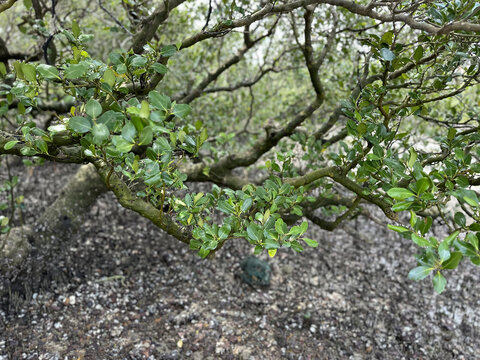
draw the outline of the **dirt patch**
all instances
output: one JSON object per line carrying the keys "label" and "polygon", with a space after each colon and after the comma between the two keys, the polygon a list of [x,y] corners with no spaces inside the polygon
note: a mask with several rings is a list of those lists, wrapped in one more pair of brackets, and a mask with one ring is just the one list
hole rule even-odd
{"label": "dirt patch", "polygon": [[[413,257],[415,249],[409,242],[370,222],[359,220],[352,225],[362,236],[353,236],[340,230],[332,234],[316,229],[309,234],[321,243],[317,249],[307,249],[301,255],[288,250],[279,251],[274,259],[262,256],[272,268],[270,288],[254,288],[240,281],[240,262],[253,251],[248,244],[240,240],[228,242],[214,260],[203,260],[181,243],[169,237],[142,218],[118,205],[110,193],[100,198],[85,221],[82,231],[58,249],[44,273],[51,275],[29,301],[4,307],[0,314],[0,359],[316,359],[473,359],[478,357],[480,316],[479,269],[466,263],[448,276],[448,290],[437,296],[428,282],[410,282],[406,276],[415,263]],[[25,222],[31,222],[54,198],[54,194],[76,168],[49,164],[35,169],[32,175],[23,174],[22,190],[26,197]]]}

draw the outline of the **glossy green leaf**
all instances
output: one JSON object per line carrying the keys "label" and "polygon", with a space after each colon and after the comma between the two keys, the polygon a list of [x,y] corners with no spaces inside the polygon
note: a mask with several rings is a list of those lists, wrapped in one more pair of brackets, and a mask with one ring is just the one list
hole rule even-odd
{"label": "glossy green leaf", "polygon": [[418,266],[411,270],[408,275],[408,278],[412,280],[421,280],[428,276],[431,272],[433,269],[433,268],[425,266]]}
{"label": "glossy green leaf", "polygon": [[391,197],[397,200],[404,200],[410,197],[414,196],[414,194],[410,191],[406,189],[402,188],[392,188],[386,192]]}
{"label": "glossy green leaf", "polygon": [[434,277],[433,280],[433,285],[436,292],[440,294],[441,293],[445,290],[446,285],[446,281],[447,282],[445,278],[441,273],[439,270]]}
{"label": "glossy green leaf", "polygon": [[461,252],[452,252],[450,255],[449,259],[442,263],[442,268],[445,269],[456,269],[463,256]]}
{"label": "glossy green leaf", "polygon": [[78,133],[85,133],[89,132],[92,128],[92,125],[90,120],[84,117],[79,116],[75,116],[71,118],[70,118],[68,122],[68,127],[74,131]]}
{"label": "glossy green leaf", "polygon": [[4,148],[5,150],[9,150],[13,148],[19,141],[15,140],[11,140],[13,141],[8,141],[4,146]]}
{"label": "glossy green leaf", "polygon": [[466,225],[466,219],[465,215],[461,212],[456,212],[454,216],[455,223],[461,227],[465,227]]}
{"label": "glossy green leaf", "polygon": [[421,247],[430,247],[432,246],[430,242],[426,239],[414,233],[412,233],[411,236],[412,241],[417,245]]}

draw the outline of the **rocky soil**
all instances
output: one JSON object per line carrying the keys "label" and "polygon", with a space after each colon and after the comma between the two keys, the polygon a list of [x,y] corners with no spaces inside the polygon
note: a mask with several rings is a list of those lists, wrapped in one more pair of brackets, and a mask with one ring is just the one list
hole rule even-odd
{"label": "rocky soil", "polygon": [[[353,230],[330,233],[312,228],[310,235],[321,243],[317,249],[307,249],[301,254],[282,249],[273,260],[264,254],[261,258],[269,262],[272,269],[271,285],[267,288],[253,288],[239,279],[240,262],[253,251],[245,241],[230,241],[213,260],[203,260],[182,244],[167,236],[144,219],[120,207],[111,194],[105,194],[91,211],[81,231],[58,247],[57,254],[44,256],[48,260],[39,271],[46,276],[33,293],[26,292],[30,300],[15,299],[2,303],[0,309],[0,359],[330,359],[478,359],[480,320],[479,269],[465,262],[458,270],[447,275],[448,289],[438,296],[428,281],[416,283],[407,279],[408,272],[414,265],[415,246],[362,217],[350,225]],[[22,173],[21,166],[13,170],[23,174],[21,189],[25,196],[24,220],[29,224],[54,198],[56,192],[76,167],[51,164]]]}

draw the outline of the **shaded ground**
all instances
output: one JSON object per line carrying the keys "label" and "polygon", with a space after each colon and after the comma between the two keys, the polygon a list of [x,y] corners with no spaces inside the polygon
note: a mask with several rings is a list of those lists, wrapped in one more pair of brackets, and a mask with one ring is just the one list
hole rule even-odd
{"label": "shaded ground", "polygon": [[[406,279],[409,269],[414,266],[414,246],[370,222],[357,222],[356,227],[363,240],[339,231],[332,233],[315,230],[310,235],[319,241],[320,247],[298,254],[284,249],[273,259],[268,259],[273,271],[271,285],[268,289],[255,289],[239,281],[240,261],[251,252],[250,246],[242,241],[228,243],[214,260],[205,261],[137,215],[121,208],[108,193],[93,208],[81,232],[72,239],[67,249],[52,260],[50,265],[57,274],[48,289],[34,293],[31,301],[0,311],[0,359],[305,359],[478,359],[480,317],[477,310],[480,304],[479,279],[480,269],[467,264],[448,276],[448,290],[437,296],[428,282],[414,283]],[[49,165],[34,170],[23,186],[26,197],[25,219],[29,222],[53,200],[52,195],[75,168]]]}

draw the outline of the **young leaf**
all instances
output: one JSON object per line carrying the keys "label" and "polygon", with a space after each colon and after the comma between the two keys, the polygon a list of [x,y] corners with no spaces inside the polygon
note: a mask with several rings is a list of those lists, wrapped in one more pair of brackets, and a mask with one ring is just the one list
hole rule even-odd
{"label": "young leaf", "polygon": [[13,141],[9,141],[4,145],[4,149],[6,150],[9,150],[15,146],[19,141],[15,140],[11,140]]}
{"label": "young leaf", "polygon": [[75,20],[73,20],[72,23],[72,33],[74,37],[78,39],[79,36],[81,32],[80,28]]}
{"label": "young leaf", "polygon": [[310,247],[314,248],[318,247],[318,242],[312,239],[307,238],[303,238],[303,241]]}

